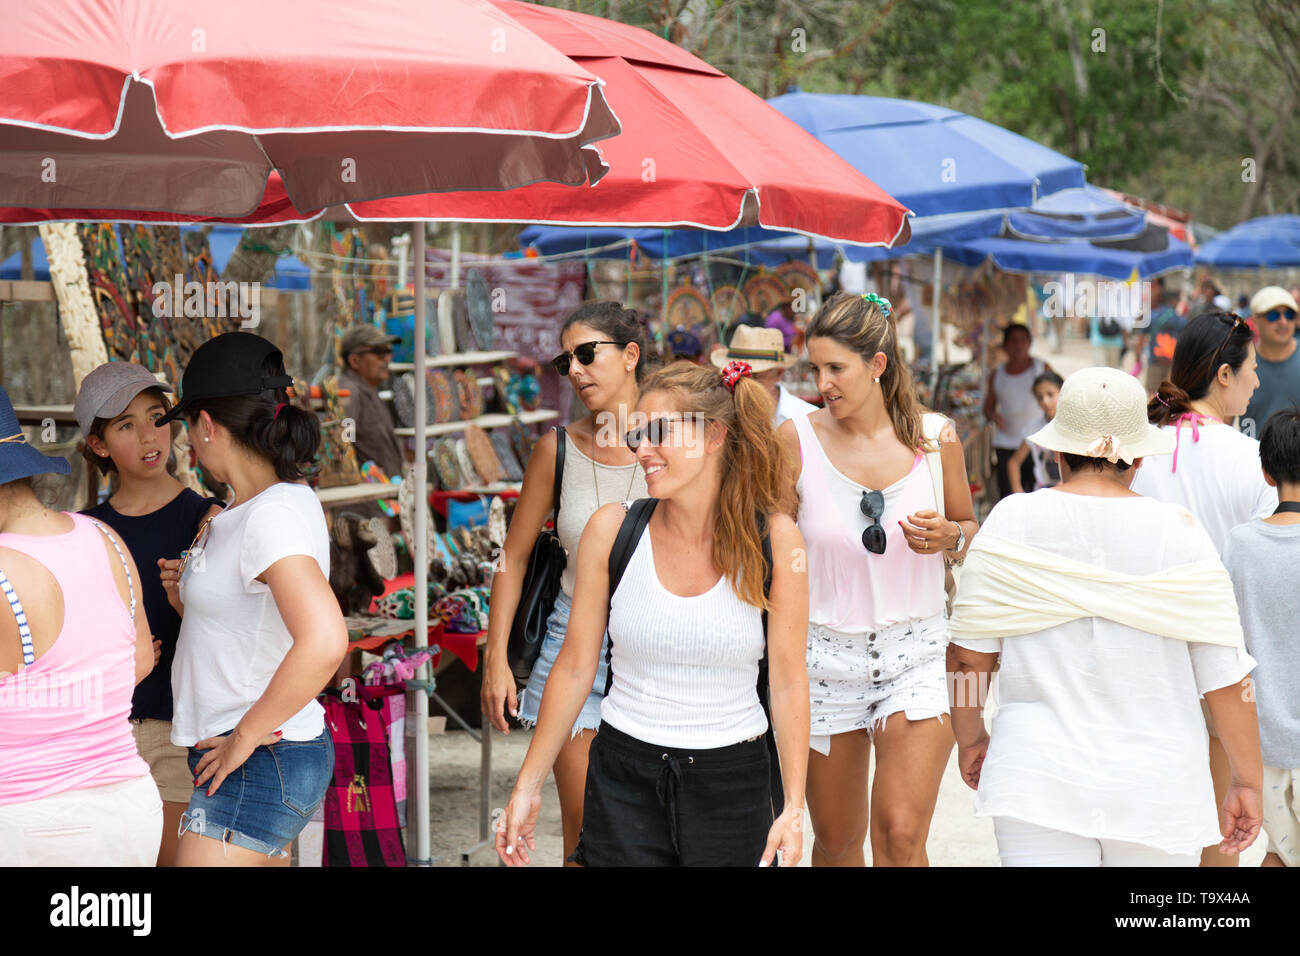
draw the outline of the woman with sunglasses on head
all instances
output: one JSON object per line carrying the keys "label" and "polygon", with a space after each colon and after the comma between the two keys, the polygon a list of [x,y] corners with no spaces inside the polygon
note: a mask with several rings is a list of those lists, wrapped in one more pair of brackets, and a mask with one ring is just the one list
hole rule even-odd
{"label": "woman with sunglasses on head", "polygon": [[[565,639],[576,579],[578,541],[590,516],[603,505],[646,496],[645,478],[622,439],[649,361],[644,331],[636,313],[613,301],[585,303],[566,319],[561,334],[562,353],[552,361],[557,373],[566,377],[589,413],[560,431],[547,432],[533,450],[492,587],[481,699],[482,710],[497,729],[509,734],[508,717],[516,717],[528,727],[535,723],[549,674]],[[565,441],[556,532],[569,557],[542,645],[522,694],[517,700],[515,679],[507,659],[508,637],[522,595],[523,577],[534,542],[553,511],[557,441]],[[599,722],[606,675],[603,663],[589,684],[587,697],[553,766],[561,809],[565,859],[576,849],[581,824],[588,749]]]}
{"label": "woman with sunglasses on head", "polygon": [[[949,422],[938,436],[945,514],[938,513],[931,442],[924,438],[923,409],[916,400],[910,372],[901,358],[890,302],[877,296],[841,293],[826,301],[807,328],[808,355],[825,408],[781,425],[780,436],[800,462],[798,523],[807,544],[810,600],[807,660],[811,695],[811,752],[808,773],[808,800],[815,838],[812,854],[813,865],[861,866],[869,828],[874,865],[926,865],[925,844],[942,774],[954,744],[945,678],[945,554],[959,559],[977,529],[962,448]],[[869,779],[872,745],[877,756],[874,783]]]}
{"label": "woman with sunglasses on head", "polygon": [[[1147,407],[1150,422],[1175,435],[1171,462],[1153,463],[1139,472],[1131,485],[1133,492],[1185,507],[1203,525],[1220,554],[1232,527],[1258,517],[1269,517],[1277,507],[1277,491],[1265,482],[1261,469],[1258,440],[1232,427],[1233,420],[1244,413],[1258,383],[1252,333],[1247,323],[1238,317],[1215,309],[1195,316],[1180,333],[1174,353],[1170,378],[1162,383]],[[1222,803],[1231,776],[1227,756],[1213,728],[1207,708],[1205,715],[1210,731],[1210,761],[1217,802]],[[1202,866],[1236,866],[1238,858],[1220,853],[1217,847],[1207,847],[1202,854]]]}
{"label": "woman with sunglasses on head", "polygon": [[[623,504],[604,505],[588,522],[577,557],[578,577],[570,626],[543,699],[540,719],[496,838],[497,853],[509,865],[529,863],[544,782],[602,664],[602,635],[608,626],[612,680],[601,708],[600,732],[591,745],[581,835],[573,860],[587,866],[743,866],[794,865],[800,860],[809,691],[803,660],[808,594],[800,534],[780,498],[792,484],[792,464],[770,426],[774,402],[744,363],[732,363],[723,371],[678,363],[655,374],[647,383],[637,408],[647,421],[627,434],[656,503],[638,536]],[[611,591],[611,561],[621,529],[628,527],[623,574]],[[767,733],[774,733],[783,789],[782,803],[775,804]],[[768,660],[771,727],[757,687],[763,658]]]}
{"label": "woman with sunglasses on head", "polygon": [[178,865],[288,865],[288,847],[319,806],[333,773],[334,747],[316,696],[329,681],[347,650],[347,630],[329,582],[329,537],[321,504],[302,476],[320,444],[320,426],[312,412],[287,404],[288,377],[280,351],[269,341],[247,332],[230,332],[206,341],[193,354],[182,379],[182,401],[156,424],[184,415],[199,463],[213,478],[231,487],[234,499],[224,511],[207,519],[177,569],[179,598],[184,608],[172,680],[175,701],[171,742],[186,748],[195,787],[181,825]]}

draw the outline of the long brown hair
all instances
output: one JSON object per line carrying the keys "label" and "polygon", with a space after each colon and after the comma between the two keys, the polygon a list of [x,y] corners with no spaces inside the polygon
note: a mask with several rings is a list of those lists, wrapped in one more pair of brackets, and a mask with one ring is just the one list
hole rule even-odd
{"label": "long brown hair", "polygon": [[869,364],[878,351],[886,356],[887,364],[879,379],[884,401],[898,440],[909,449],[933,451],[923,437],[922,416],[925,410],[916,397],[912,375],[899,350],[897,328],[892,313],[887,317],[878,304],[856,294],[842,292],[834,295],[822,305],[807,328],[806,339],[827,338],[856,353]]}
{"label": "long brown hair", "polygon": [[[748,376],[737,380],[734,394],[727,388],[718,369],[681,362],[659,370],[647,382],[641,395],[654,391],[670,392],[682,413],[693,414],[706,422],[719,422],[728,430],[722,464],[722,481],[717,522],[713,530],[713,555],[716,568],[728,578],[740,599],[767,612],[772,608],[763,591],[764,570],[762,543],[768,515],[777,512],[788,513],[790,503],[782,500],[795,481],[795,464],[771,425],[775,403],[766,389]],[[756,513],[761,516],[764,527],[760,528]]]}

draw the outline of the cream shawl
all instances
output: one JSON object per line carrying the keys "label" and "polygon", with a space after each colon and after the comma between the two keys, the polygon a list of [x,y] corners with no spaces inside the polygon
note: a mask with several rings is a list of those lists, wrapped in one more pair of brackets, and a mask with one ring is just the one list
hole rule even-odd
{"label": "cream shawl", "polygon": [[1104,618],[1152,634],[1186,641],[1242,648],[1244,640],[1231,580],[1220,561],[1199,561],[1143,576],[1124,574],[1074,560],[982,531],[973,538],[960,577],[949,626],[952,640],[975,640],[1031,634],[1080,618]]}

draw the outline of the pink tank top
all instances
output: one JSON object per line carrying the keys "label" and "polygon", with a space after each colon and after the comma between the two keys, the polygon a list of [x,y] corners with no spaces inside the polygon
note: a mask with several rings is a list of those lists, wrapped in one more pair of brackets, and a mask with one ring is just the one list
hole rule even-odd
{"label": "pink tank top", "polygon": [[[944,558],[916,554],[908,546],[898,521],[921,510],[936,508],[933,483],[925,457],[919,453],[909,473],[885,489],[868,489],[842,474],[827,457],[807,417],[794,418],[800,442],[802,465],[797,487],[800,497],[798,524],[808,551],[810,621],[846,633],[867,633],[902,621],[926,619],[944,611]],[[864,490],[881,490],[886,504],[881,522],[886,534],[886,551],[882,556],[868,552],[862,542],[863,531],[872,523],[859,509]]]}
{"label": "pink tank top", "polygon": [[[72,790],[109,785],[149,774],[149,768],[138,752],[128,719],[135,685],[135,626],[116,586],[103,534],[88,517],[71,514],[75,528],[66,534],[42,537],[0,533],[0,546],[21,552],[46,567],[64,594],[64,623],[57,639],[44,654],[15,674],[0,678],[0,805],[32,800]],[[5,581],[1,587],[0,614],[14,614],[25,632],[21,598]]]}

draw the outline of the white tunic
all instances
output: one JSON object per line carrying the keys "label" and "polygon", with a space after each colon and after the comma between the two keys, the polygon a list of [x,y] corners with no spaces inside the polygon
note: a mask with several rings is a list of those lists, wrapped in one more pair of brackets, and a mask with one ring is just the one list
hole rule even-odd
{"label": "white tunic", "polygon": [[[1244,650],[1164,638],[1101,618],[1083,618],[1030,635],[984,640],[953,640],[957,645],[981,652],[1002,654],[995,685],[997,708],[975,803],[976,816],[1006,816],[1085,837],[1133,842],[1174,853],[1194,853],[1221,840],[1207,756],[1208,739],[1199,699],[1206,692],[1240,681],[1256,664]],[[1126,574],[1148,574],[1199,560],[1217,560],[1217,550],[1205,531],[1185,509],[1144,498],[1087,497],[1049,489],[1007,498],[994,507],[981,531]]]}

